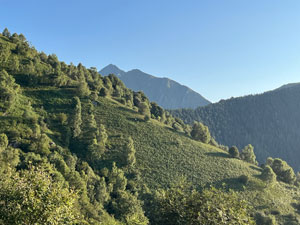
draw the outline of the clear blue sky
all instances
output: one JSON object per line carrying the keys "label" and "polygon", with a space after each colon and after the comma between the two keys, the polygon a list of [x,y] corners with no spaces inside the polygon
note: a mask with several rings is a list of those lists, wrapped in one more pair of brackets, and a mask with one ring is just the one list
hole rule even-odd
{"label": "clear blue sky", "polygon": [[115,64],[125,70],[137,68],[154,75],[168,77],[190,87],[212,101],[249,94],[260,93],[290,82],[300,82],[300,0],[280,0],[170,0],[71,0],[67,1],[59,0],[26,0],[0,0],[0,29],[7,27],[11,32],[23,33],[36,48],[49,54],[54,52],[62,61],[77,63],[81,62],[88,67],[94,66],[100,69],[110,63]]}

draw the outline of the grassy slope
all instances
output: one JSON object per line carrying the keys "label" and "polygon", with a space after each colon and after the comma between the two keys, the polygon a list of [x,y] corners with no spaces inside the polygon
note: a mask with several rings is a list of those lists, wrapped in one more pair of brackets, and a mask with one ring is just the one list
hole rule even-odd
{"label": "grassy slope", "polygon": [[[275,209],[281,210],[281,214],[285,215],[295,211],[291,204],[295,202],[296,197],[300,194],[297,188],[280,183],[277,183],[272,187],[265,188],[265,184],[258,178],[261,170],[260,168],[236,159],[229,158],[227,152],[211,146],[195,141],[183,134],[176,132],[172,129],[156,121],[152,120],[148,122],[144,122],[141,115],[134,111],[110,99],[100,98],[94,111],[97,122],[104,124],[109,134],[108,149],[104,156],[104,160],[98,168],[110,166],[112,161],[122,162],[122,147],[124,143],[124,137],[132,136],[136,150],[137,166],[141,172],[143,181],[151,188],[163,187],[167,187],[179,177],[183,175],[187,177],[191,182],[199,187],[209,184],[221,186],[223,182],[229,187],[238,191],[255,206],[255,208],[269,211]],[[68,112],[70,107],[70,98],[73,94],[67,89],[54,89],[48,88],[44,90],[27,89],[23,94],[33,98],[34,106],[38,108],[42,106],[49,113]],[[64,135],[61,131],[61,127],[52,122],[49,128],[53,131],[50,134],[55,141],[63,145]],[[241,175],[247,175],[250,179],[249,183],[245,186],[239,182],[238,177]],[[83,109],[87,101],[82,99]]]}

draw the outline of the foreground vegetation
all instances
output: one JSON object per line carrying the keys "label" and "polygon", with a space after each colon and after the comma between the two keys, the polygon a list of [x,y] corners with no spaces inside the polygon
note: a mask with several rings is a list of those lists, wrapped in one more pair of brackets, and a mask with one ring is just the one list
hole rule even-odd
{"label": "foreground vegetation", "polygon": [[151,103],[143,93],[130,91],[115,75],[101,77],[95,68],[86,69],[83,65],[74,66],[58,61],[56,56],[37,52],[33,47],[29,45],[23,35],[11,34],[6,29],[0,37],[0,166],[1,177],[0,188],[0,221],[5,224],[125,224],[131,225],[144,224],[255,224],[298,223],[299,191],[294,171],[281,159],[269,159],[263,168],[257,166],[253,149],[249,144],[241,153],[230,151],[224,146],[220,146],[211,138],[209,130],[203,124],[197,123],[192,127],[173,117],[155,103]]}

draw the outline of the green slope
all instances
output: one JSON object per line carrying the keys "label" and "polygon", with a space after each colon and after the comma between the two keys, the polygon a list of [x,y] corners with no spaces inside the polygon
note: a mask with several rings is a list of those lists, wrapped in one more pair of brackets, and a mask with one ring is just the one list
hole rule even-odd
{"label": "green slope", "polygon": [[[280,212],[279,221],[282,215],[287,215],[297,211],[292,205],[297,203],[296,200],[300,193],[299,189],[293,186],[278,182],[272,187],[268,187],[259,177],[261,173],[261,168],[238,159],[230,158],[227,152],[218,148],[194,140],[182,133],[177,133],[174,129],[155,120],[145,122],[140,114],[133,110],[124,106],[113,99],[99,98],[95,107],[95,113],[97,122],[105,125],[109,134],[108,145],[111,146],[107,150],[98,168],[110,167],[114,160],[122,167],[122,147],[125,141],[125,137],[130,136],[133,138],[136,151],[137,166],[142,176],[142,180],[150,187],[154,189],[161,187],[165,188],[170,186],[178,177],[184,176],[195,185],[199,188],[203,187],[207,185],[212,185],[220,187],[224,185],[227,187],[237,191],[253,205],[256,210],[264,210],[269,213],[275,213]],[[61,103],[47,109],[51,112],[55,109],[56,113],[63,112],[69,100],[67,97]],[[250,181],[246,185],[241,182],[239,178],[242,175],[247,175]],[[51,93],[48,99],[43,95],[42,102],[50,102],[53,96]],[[40,96],[35,91],[27,90],[27,95]],[[55,90],[55,94],[60,93],[64,96],[65,89]],[[60,131],[54,125],[53,130]]]}
{"label": "green slope", "polygon": [[300,135],[299,131],[300,123],[300,119],[299,115],[300,107],[299,99],[300,95],[300,88],[299,84],[295,84],[285,86],[281,88],[258,95],[252,95],[224,100],[204,107],[200,107],[194,110],[188,109],[172,110],[173,115],[179,117],[188,123],[193,123],[194,120],[200,121],[208,126],[212,134],[218,142],[228,146],[237,145],[240,149],[250,143],[255,147],[255,151],[259,162],[264,163],[267,157],[278,157],[287,161],[296,171],[300,170],[299,161],[300,153],[299,149],[300,141]]}

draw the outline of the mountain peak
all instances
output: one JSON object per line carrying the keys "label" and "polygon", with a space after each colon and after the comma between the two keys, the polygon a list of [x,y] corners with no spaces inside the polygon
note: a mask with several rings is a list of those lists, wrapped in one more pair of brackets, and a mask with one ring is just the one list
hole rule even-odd
{"label": "mountain peak", "polygon": [[114,74],[119,77],[120,77],[126,72],[120,69],[115,65],[113,64],[109,64],[100,71],[98,72],[102,75]]}
{"label": "mountain peak", "polygon": [[168,78],[160,78],[146,73],[138,69],[133,69],[127,72],[122,71],[117,67],[113,65],[109,65],[101,70],[100,74],[105,76],[112,73],[116,75],[123,81],[126,86],[135,91],[143,91],[148,97],[152,101],[156,102],[161,106],[168,109],[185,108],[193,108],[210,104],[211,103],[198,93],[185,86],[178,83]]}

